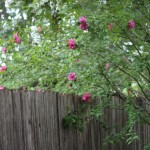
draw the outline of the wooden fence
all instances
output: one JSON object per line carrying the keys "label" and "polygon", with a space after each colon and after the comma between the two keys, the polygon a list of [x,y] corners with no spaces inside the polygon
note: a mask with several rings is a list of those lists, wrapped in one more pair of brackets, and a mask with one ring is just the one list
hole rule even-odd
{"label": "wooden fence", "polygon": [[[135,127],[138,131],[142,138],[142,142],[135,142],[131,145],[127,145],[123,140],[120,144],[110,145],[103,147],[102,144],[102,140],[107,136],[110,131],[105,130],[102,126],[98,121],[91,121],[86,127],[83,133],[76,130],[68,129],[70,130],[64,130],[62,127],[62,121],[63,117],[67,115],[67,107],[70,107],[73,111],[77,108],[79,103],[79,99],[77,96],[67,95],[63,95],[53,92],[45,91],[47,92],[41,93],[34,92],[28,91],[26,92],[14,90],[5,90],[0,92],[0,150],[144,150],[142,143],[148,143],[149,138],[150,134],[150,128],[148,125],[142,126],[138,125]],[[105,114],[109,116],[108,120],[110,124],[119,123],[122,128],[126,118],[125,112],[122,110],[106,110]],[[114,102],[120,102],[119,98],[115,98]]]}

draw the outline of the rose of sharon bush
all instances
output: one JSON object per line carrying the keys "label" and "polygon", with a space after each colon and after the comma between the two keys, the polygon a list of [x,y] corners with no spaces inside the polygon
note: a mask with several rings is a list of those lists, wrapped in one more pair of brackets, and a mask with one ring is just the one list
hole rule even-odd
{"label": "rose of sharon bush", "polygon": [[133,29],[135,26],[135,24],[133,20],[129,20],[128,24],[128,28],[131,29]]}
{"label": "rose of sharon bush", "polygon": [[72,81],[76,79],[76,74],[74,72],[70,72],[72,73],[69,73],[68,78],[68,80]]}
{"label": "rose of sharon bush", "polygon": [[2,49],[2,53],[5,54],[7,49],[5,48],[7,47],[3,47]]}
{"label": "rose of sharon bush", "polygon": [[0,90],[4,90],[4,87],[2,86],[0,86]]}
{"label": "rose of sharon bush", "polygon": [[18,44],[20,44],[22,41],[20,37],[19,38],[18,33],[15,33],[13,37],[14,38],[14,42]]}
{"label": "rose of sharon bush", "polygon": [[82,97],[83,102],[88,102],[89,101],[91,97],[90,93],[86,92],[88,93],[85,93]]}
{"label": "rose of sharon bush", "polygon": [[76,44],[74,39],[71,38],[68,42],[68,47],[71,49],[75,49],[76,48]]}

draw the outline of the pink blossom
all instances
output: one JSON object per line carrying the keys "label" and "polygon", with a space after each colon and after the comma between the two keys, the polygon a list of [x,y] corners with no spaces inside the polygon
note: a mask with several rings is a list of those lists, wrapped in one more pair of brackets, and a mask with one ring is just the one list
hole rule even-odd
{"label": "pink blossom", "polygon": [[87,23],[83,23],[79,25],[79,28],[83,30],[87,30],[88,28],[88,24]]}
{"label": "pink blossom", "polygon": [[18,36],[19,38],[18,33],[15,33],[13,36],[13,37],[15,40]]}
{"label": "pink blossom", "polygon": [[76,74],[74,72],[70,72],[72,73],[69,73],[68,78],[68,80],[72,81],[76,79]]}
{"label": "pink blossom", "polygon": [[4,87],[2,86],[0,86],[0,90],[4,90]]}
{"label": "pink blossom", "polygon": [[21,38],[17,37],[15,40],[15,43],[20,44],[22,42]]}
{"label": "pink blossom", "polygon": [[6,70],[8,68],[5,66],[0,67],[4,70]]}
{"label": "pink blossom", "polygon": [[76,47],[75,40],[71,38],[68,42],[68,45],[70,49],[75,49]]}
{"label": "pink blossom", "polygon": [[14,38],[14,42],[18,44],[20,44],[22,41],[20,37],[19,38],[18,33],[15,33],[13,37]]}
{"label": "pink blossom", "polygon": [[83,30],[87,30],[88,28],[87,20],[86,17],[83,16],[79,18],[79,22],[80,22],[79,28]]}
{"label": "pink blossom", "polygon": [[86,17],[83,16],[79,18],[79,22],[82,23],[87,23],[87,21]]}
{"label": "pink blossom", "polygon": [[109,30],[112,30],[113,26],[112,24],[109,24],[108,27]]}
{"label": "pink blossom", "polygon": [[0,72],[6,71],[7,67],[6,66],[2,66],[1,68],[0,66]]}
{"label": "pink blossom", "polygon": [[106,63],[105,66],[106,69],[109,69],[110,65],[109,63]]}
{"label": "pink blossom", "polygon": [[89,101],[91,97],[90,93],[86,92],[88,93],[86,93],[82,96],[82,100],[85,102],[88,102]]}
{"label": "pink blossom", "polygon": [[131,29],[133,29],[135,26],[135,24],[133,20],[129,20],[128,24],[128,28]]}
{"label": "pink blossom", "polygon": [[7,47],[3,47],[2,49],[2,53],[5,54],[7,49],[5,48]]}

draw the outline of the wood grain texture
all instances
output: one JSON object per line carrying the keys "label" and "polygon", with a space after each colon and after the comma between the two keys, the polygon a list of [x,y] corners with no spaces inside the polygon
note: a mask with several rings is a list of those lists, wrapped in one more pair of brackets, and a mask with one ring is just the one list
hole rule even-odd
{"label": "wood grain texture", "polygon": [[[117,109],[104,109],[105,118],[108,122],[109,128],[105,128],[101,121],[95,120],[91,120],[90,119],[83,132],[80,132],[74,129],[70,129],[64,130],[62,126],[62,119],[68,114],[69,110],[77,112],[81,99],[80,97],[74,95],[70,95],[60,94],[54,92],[48,91],[43,92],[29,91],[9,90],[0,91],[0,150],[144,150],[144,144],[150,142],[150,125],[141,125],[137,124],[134,128],[138,133],[141,137],[141,142],[135,142],[129,145],[126,144],[125,140],[118,144],[110,144],[106,146],[102,144],[104,139],[110,132],[113,126],[116,125],[114,131],[115,133],[119,132],[123,128],[127,118],[125,111],[120,107]],[[117,97],[113,97],[112,104],[123,104],[121,100]],[[150,110],[150,106],[146,106],[147,110]],[[100,99],[97,101],[101,101]]]}

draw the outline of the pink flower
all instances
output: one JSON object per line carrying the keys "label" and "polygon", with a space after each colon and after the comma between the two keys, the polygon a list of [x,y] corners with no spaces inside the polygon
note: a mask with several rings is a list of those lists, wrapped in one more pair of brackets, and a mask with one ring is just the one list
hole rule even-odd
{"label": "pink flower", "polygon": [[109,24],[108,27],[109,30],[112,30],[113,26],[112,24]]}
{"label": "pink flower", "polygon": [[3,47],[2,49],[2,53],[5,54],[7,49],[5,48],[7,47]]}
{"label": "pink flower", "polygon": [[6,70],[8,68],[5,66],[0,67],[4,70]]}
{"label": "pink flower", "polygon": [[15,40],[15,43],[20,44],[22,42],[21,38],[17,37]]}
{"label": "pink flower", "polygon": [[0,90],[4,90],[4,87],[2,86],[0,86]]}
{"label": "pink flower", "polygon": [[79,22],[82,23],[87,23],[87,21],[86,17],[83,16],[79,18]]}
{"label": "pink flower", "polygon": [[20,44],[22,41],[20,37],[19,38],[18,33],[15,33],[13,37],[14,38],[14,42],[18,44]]}
{"label": "pink flower", "polygon": [[79,28],[83,30],[87,30],[88,28],[88,24],[87,23],[83,23],[79,25]]}
{"label": "pink flower", "polygon": [[85,102],[88,102],[89,101],[91,97],[90,93],[86,93],[82,96],[82,100]]}
{"label": "pink flower", "polygon": [[128,24],[128,28],[131,29],[133,29],[135,26],[135,24],[133,20],[129,20]]}
{"label": "pink flower", "polygon": [[18,37],[18,33],[15,33],[13,36],[14,40],[15,39]]}
{"label": "pink flower", "polygon": [[1,68],[0,66],[0,72],[6,71],[7,67],[6,66],[2,66]]}
{"label": "pink flower", "polygon": [[106,69],[109,69],[110,65],[109,63],[106,63],[105,66]]}
{"label": "pink flower", "polygon": [[69,73],[68,78],[68,80],[72,81],[76,79],[76,74],[74,72],[70,72],[72,73]]}
{"label": "pink flower", "polygon": [[86,18],[82,16],[82,17],[79,18],[79,22],[80,22],[79,28],[83,30],[87,30],[88,28],[87,19]]}
{"label": "pink flower", "polygon": [[75,40],[71,38],[68,42],[68,45],[70,49],[75,49],[76,47]]}

